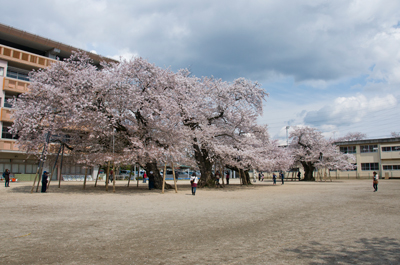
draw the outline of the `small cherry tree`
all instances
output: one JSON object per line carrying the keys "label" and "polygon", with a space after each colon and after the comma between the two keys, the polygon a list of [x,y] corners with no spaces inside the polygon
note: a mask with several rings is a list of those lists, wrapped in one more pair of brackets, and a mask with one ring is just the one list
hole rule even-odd
{"label": "small cherry tree", "polygon": [[346,141],[352,141],[365,139],[367,136],[366,134],[359,132],[349,132],[344,136],[337,139],[336,140],[337,142]]}

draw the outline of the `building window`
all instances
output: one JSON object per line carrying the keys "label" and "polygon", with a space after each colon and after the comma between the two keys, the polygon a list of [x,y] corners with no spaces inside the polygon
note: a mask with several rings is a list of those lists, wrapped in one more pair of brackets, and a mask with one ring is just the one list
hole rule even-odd
{"label": "building window", "polygon": [[360,146],[360,152],[363,153],[368,153],[377,152],[378,150],[377,145],[367,145],[363,146]]}
{"label": "building window", "polygon": [[356,152],[356,146],[343,146],[345,147],[340,147],[340,151],[343,153],[348,154],[355,154]]}
{"label": "building window", "polygon": [[400,165],[383,165],[383,170],[400,170]]}
{"label": "building window", "polygon": [[4,67],[0,67],[0,77],[3,77],[4,75]]}
{"label": "building window", "polygon": [[[8,108],[12,108],[13,106],[11,102],[11,101],[13,98],[13,97],[6,95],[5,98],[4,103],[4,107]],[[10,99],[10,103],[9,101]]]}
{"label": "building window", "polygon": [[29,81],[29,71],[26,70],[13,67],[10,67],[10,65],[7,69],[7,77],[17,79],[24,81]]}
{"label": "building window", "polygon": [[361,168],[363,171],[378,170],[379,170],[379,163],[361,163]]}
{"label": "building window", "polygon": [[5,139],[18,139],[18,135],[12,136],[14,135],[10,133],[9,130],[12,125],[13,124],[9,123],[3,122],[2,133],[2,138]]}
{"label": "building window", "polygon": [[400,146],[390,146],[388,147],[382,147],[382,152],[389,152],[396,151],[400,151]]}

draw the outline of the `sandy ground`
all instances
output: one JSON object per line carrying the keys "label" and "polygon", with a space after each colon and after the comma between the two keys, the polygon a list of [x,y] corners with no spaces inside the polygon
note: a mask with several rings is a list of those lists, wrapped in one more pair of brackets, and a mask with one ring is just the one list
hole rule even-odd
{"label": "sandy ground", "polygon": [[105,192],[104,183],[94,189],[94,182],[89,182],[86,190],[82,190],[82,182],[63,182],[60,190],[54,182],[48,193],[30,193],[31,182],[11,183],[9,188],[4,188],[4,182],[0,182],[0,245],[0,264],[400,264],[400,180],[380,180],[378,192],[373,192],[371,180],[335,180],[331,182],[287,182],[283,185],[273,186],[270,180],[247,187],[240,186],[237,181],[230,181],[234,183],[222,189],[201,189],[192,197],[187,181],[179,181],[179,191],[169,190],[164,194],[157,190],[148,191],[144,184],[127,188],[125,181],[118,181],[116,192]]}

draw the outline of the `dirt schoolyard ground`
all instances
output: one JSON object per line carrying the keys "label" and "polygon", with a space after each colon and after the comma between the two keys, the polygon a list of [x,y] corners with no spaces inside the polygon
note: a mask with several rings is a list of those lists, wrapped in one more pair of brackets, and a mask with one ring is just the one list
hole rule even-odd
{"label": "dirt schoolyard ground", "polygon": [[86,190],[82,190],[83,182],[63,182],[60,189],[54,181],[47,193],[30,193],[32,182],[11,183],[9,188],[4,188],[4,182],[0,182],[0,241],[1,245],[0,264],[400,264],[400,180],[380,180],[378,192],[373,192],[372,180],[335,180],[331,182],[287,182],[273,186],[271,180],[246,187],[239,185],[237,180],[231,180],[233,184],[220,189],[198,189],[196,196],[192,196],[188,180],[179,180],[177,194],[171,189],[162,194],[159,190],[148,191],[144,184],[131,183],[132,187],[126,188],[127,182],[118,181],[115,194],[111,188],[106,193],[103,181],[96,189],[93,182],[88,182]]}

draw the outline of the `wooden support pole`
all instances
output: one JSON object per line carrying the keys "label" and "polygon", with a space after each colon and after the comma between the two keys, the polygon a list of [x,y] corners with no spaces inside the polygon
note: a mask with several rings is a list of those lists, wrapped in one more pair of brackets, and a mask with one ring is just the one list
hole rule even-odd
{"label": "wooden support pole", "polygon": [[130,170],[131,168],[129,176],[128,183],[127,187],[129,187],[130,182],[132,174],[133,169],[134,167],[135,166],[131,165]]}
{"label": "wooden support pole", "polygon": [[39,180],[37,184],[36,191],[37,193],[38,191],[39,185],[41,181],[42,171],[43,173],[44,160],[42,163],[42,166],[39,171]]}
{"label": "wooden support pole", "polygon": [[49,188],[51,180],[53,176],[53,174],[56,168],[56,164],[53,168],[52,173],[51,171],[51,176],[50,176],[47,186],[47,190]]}
{"label": "wooden support pole", "polygon": [[225,184],[224,179],[225,175],[223,171],[223,165],[221,160],[220,163],[220,176],[222,180],[222,185],[224,188]]}
{"label": "wooden support pole", "polygon": [[86,182],[88,169],[86,166],[85,172],[84,183],[83,188],[85,191],[86,186]]}
{"label": "wooden support pole", "polygon": [[106,191],[108,191],[109,174],[110,172],[110,163],[108,160],[106,175],[106,182],[105,180],[106,186]]}
{"label": "wooden support pole", "polygon": [[47,185],[47,189],[49,189],[50,183],[54,172],[56,168],[59,156],[60,153],[62,149],[62,145],[60,145],[60,148],[57,154],[53,168],[51,174],[50,178]]}
{"label": "wooden support pole", "polygon": [[57,180],[61,178],[61,172],[60,167],[61,166],[57,165]]}
{"label": "wooden support pole", "polygon": [[60,188],[62,176],[63,159],[64,149],[64,145],[62,145],[61,157],[60,164],[60,172],[59,179],[58,188]]}
{"label": "wooden support pole", "polygon": [[177,188],[176,175],[175,174],[174,163],[172,163],[172,168],[174,181],[175,193],[179,192],[177,190]]}
{"label": "wooden support pole", "polygon": [[99,165],[99,168],[96,176],[95,185],[94,187],[97,187],[97,183],[100,171],[101,167],[101,165]]}
{"label": "wooden support pole", "polygon": [[[40,161],[35,175],[35,176],[33,185],[31,191],[32,194],[34,189],[34,188],[36,184],[37,177],[39,172],[40,166]],[[39,180],[40,182],[40,177]]]}
{"label": "wooden support pole", "polygon": [[167,166],[165,163],[163,174],[162,190],[162,194],[164,194],[165,185],[165,181],[166,175]]}
{"label": "wooden support pole", "polygon": [[[40,173],[40,168],[42,167],[44,162],[42,164],[42,159],[44,159],[44,153],[46,149],[46,143],[48,143],[50,139],[50,130],[47,134],[46,139],[46,141],[43,147],[42,153],[40,158],[39,161],[37,171],[35,175],[34,183],[33,184],[31,191],[32,194],[36,183],[37,176],[38,178],[38,185],[39,187],[40,180],[40,176],[41,178],[39,171]],[[37,188],[37,190],[36,193],[38,190]]]}
{"label": "wooden support pole", "polygon": [[115,165],[113,161],[113,191],[115,194],[115,184],[116,178],[115,175],[116,177],[115,172]]}

